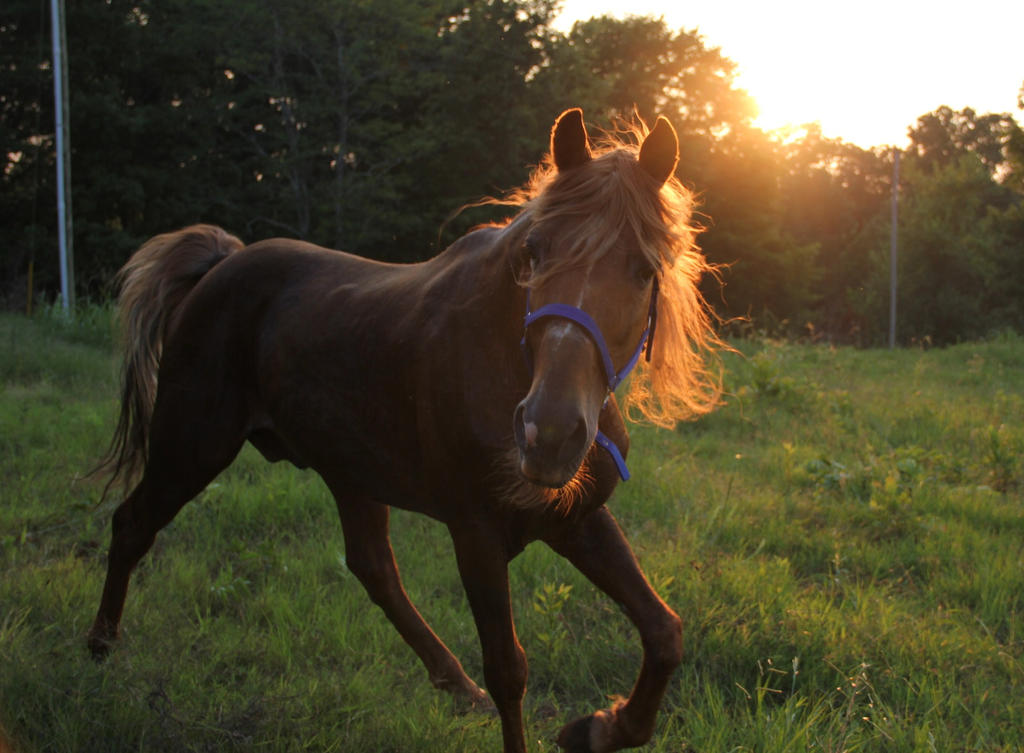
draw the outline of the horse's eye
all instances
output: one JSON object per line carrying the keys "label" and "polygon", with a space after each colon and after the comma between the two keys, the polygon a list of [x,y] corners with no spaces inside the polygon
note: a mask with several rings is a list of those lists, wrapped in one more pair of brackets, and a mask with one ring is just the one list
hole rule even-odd
{"label": "horse's eye", "polygon": [[637,265],[635,272],[636,279],[641,285],[646,286],[655,275],[655,267],[646,261],[643,261]]}
{"label": "horse's eye", "polygon": [[524,253],[523,258],[531,273],[542,267],[544,254],[547,247],[547,243],[544,237],[534,233],[529,235],[524,241],[523,246]]}
{"label": "horse's eye", "polygon": [[524,248],[529,261],[534,263],[539,260],[540,244],[537,238],[533,236],[528,236],[524,243]]}

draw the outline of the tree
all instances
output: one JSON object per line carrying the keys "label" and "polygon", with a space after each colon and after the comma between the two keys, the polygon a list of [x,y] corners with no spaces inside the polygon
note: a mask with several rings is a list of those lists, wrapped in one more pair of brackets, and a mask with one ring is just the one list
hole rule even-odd
{"label": "tree", "polygon": [[974,153],[991,174],[996,175],[1007,165],[1007,146],[1021,131],[1011,114],[979,114],[969,107],[958,112],[944,106],[918,118],[916,125],[910,128],[911,145],[910,150],[918,159],[921,165],[930,168],[936,165],[948,165],[958,160],[961,155],[967,152]]}
{"label": "tree", "polygon": [[696,179],[705,200],[700,212],[706,217],[707,231],[699,238],[702,248],[710,261],[723,266],[722,277],[724,284],[720,294],[711,280],[705,294],[726,317],[753,317],[781,333],[802,328],[812,317],[818,298],[819,270],[814,266],[819,244],[816,240],[799,241],[784,225],[785,201],[779,176],[779,145],[759,129],[736,126],[717,140],[708,158],[705,172]]}
{"label": "tree", "polygon": [[[235,21],[242,33],[226,48],[225,67],[231,71],[230,132],[245,145],[262,192],[278,201],[255,200],[263,212],[248,219],[248,229],[277,231],[381,259],[412,261],[436,252],[437,231],[452,207],[522,178],[522,164],[539,156],[541,144],[529,109],[513,104],[526,101],[526,76],[541,61],[539,35],[554,3],[544,0],[514,3],[480,0],[469,5],[401,0],[371,3],[351,0],[344,2],[294,3],[254,8]],[[269,42],[260,47],[253,41],[264,30],[271,30]]]}
{"label": "tree", "polygon": [[30,0],[11,0],[0,5],[0,157],[3,167],[0,171],[0,231],[4,239],[4,251],[0,256],[0,298],[9,298],[21,308],[26,292],[26,278],[31,263],[38,284],[55,288],[59,283],[56,254],[46,254],[40,250],[56,247],[56,206],[54,181],[53,82],[50,62],[49,17],[44,6]]}
{"label": "tree", "polygon": [[[423,259],[475,223],[495,218],[495,208],[471,208],[444,225],[453,208],[519,185],[546,149],[548,125],[565,106],[583,105],[589,122],[611,128],[615,118],[669,116],[680,135],[679,176],[700,198],[701,245],[711,261],[722,265],[723,289],[711,281],[704,292],[725,317],[749,315],[781,332],[804,331],[805,323],[833,338],[860,343],[879,342],[885,331],[891,154],[824,138],[814,126],[790,138],[771,136],[749,125],[754,111],[749,95],[734,86],[734,65],[695,31],[669,29],[661,19],[601,17],[579,22],[564,35],[549,27],[557,0],[314,0],[226,5],[216,0],[107,0],[68,6],[75,245],[80,293],[106,294],[114,272],[143,239],[198,220],[218,223],[250,240],[281,233],[385,260]],[[1020,326],[1024,248],[1024,133],[1010,115],[941,108],[920,117],[910,132],[901,228],[905,250],[901,337],[954,340],[1002,326]],[[0,8],[0,193],[0,229],[5,239],[0,296],[22,296],[30,259],[41,287],[56,290],[53,115],[48,11],[36,2],[10,0]]]}
{"label": "tree", "polygon": [[154,233],[201,220],[215,220],[220,194],[210,176],[218,176],[220,155],[212,97],[215,91],[219,41],[216,30],[194,22],[189,4],[183,0],[160,2],[110,2],[73,4],[68,7],[72,164],[72,186],[74,193],[76,264],[80,286],[92,293],[105,293],[114,273],[139,243]]}
{"label": "tree", "polygon": [[636,112],[649,123],[659,114],[669,116],[682,137],[698,135],[708,138],[748,121],[754,114],[753,104],[747,93],[733,87],[735,65],[723,56],[719,48],[708,48],[697,31],[671,31],[661,18],[630,16],[623,20],[603,16],[575,23],[569,33],[551,35],[547,63],[537,74],[537,85],[554,101],[579,105],[594,119],[629,118]]}
{"label": "tree", "polygon": [[[440,218],[448,217],[453,209],[487,196],[500,195],[525,181],[529,167],[541,159],[548,145],[548,130],[563,104],[546,99],[534,78],[545,61],[555,4],[554,0],[527,0],[523,2],[473,1],[442,30],[439,64],[440,85],[427,95],[424,110],[433,147],[422,152],[417,161],[412,188],[420,213]],[[492,208],[467,210],[446,225],[442,246],[479,221],[493,220],[505,214]]]}
{"label": "tree", "polygon": [[866,294],[865,282],[870,276],[870,256],[863,247],[863,241],[877,238],[879,220],[887,223],[892,169],[891,151],[865,150],[837,139],[823,138],[819,126],[808,126],[800,138],[780,144],[782,227],[799,243],[817,243],[817,252],[813,263],[817,272],[815,288],[818,298],[813,315],[814,328],[820,333],[839,341],[861,343],[870,342],[875,335],[875,326],[863,317],[862,303]]}
{"label": "tree", "polygon": [[1000,279],[1006,272],[1001,253],[1003,249],[991,214],[994,185],[986,164],[980,156],[968,153],[942,165],[929,165],[910,161],[904,172],[904,198],[901,206],[899,321],[900,335],[905,339],[929,339],[940,344],[981,336],[1003,324],[994,314],[1006,304],[998,293]]}
{"label": "tree", "polygon": [[[902,169],[899,223],[900,234],[897,338],[903,342],[928,342],[941,345],[984,336],[1000,328],[1024,326],[1021,302],[1024,291],[1024,257],[1022,253],[1024,202],[1018,200],[1001,209],[991,198],[1005,190],[996,183],[979,155],[966,151],[947,163],[931,163],[910,157]],[[880,215],[861,247],[871,261],[860,306],[863,317],[882,338],[888,316],[888,222]]]}
{"label": "tree", "polygon": [[[1024,131],[1014,122],[1014,127],[1010,133],[1006,144],[1007,170],[1004,181],[1004,185],[1008,186],[1019,194],[1024,194]],[[1024,85],[1022,85],[1018,97],[1018,108],[1024,111]]]}
{"label": "tree", "polygon": [[256,189],[246,229],[259,235],[276,232],[358,252],[384,256],[412,220],[403,213],[402,201],[407,191],[408,169],[430,144],[423,141],[424,100],[437,86],[437,33],[449,10],[436,3],[382,2],[347,2],[291,2],[249,6],[243,14],[224,7],[222,14],[234,14],[239,33],[227,44],[222,63],[230,78],[229,98],[224,110],[227,129],[240,147]]}
{"label": "tree", "polygon": [[[73,182],[77,263],[81,292],[105,293],[114,272],[142,239],[197,220],[219,223],[249,239],[286,234],[380,258],[410,260],[433,254],[444,217],[458,204],[523,180],[525,164],[540,158],[547,124],[538,127],[526,80],[543,60],[544,34],[554,0],[452,2],[448,0],[322,0],[229,6],[211,0],[111,1],[69,5]],[[14,0],[0,14],[1,58],[0,133],[4,146],[2,227],[13,252],[5,255],[4,279],[24,274],[32,247],[52,248],[53,208],[52,80],[49,75],[48,17],[37,4]],[[57,265],[48,263],[36,276],[53,287]]]}

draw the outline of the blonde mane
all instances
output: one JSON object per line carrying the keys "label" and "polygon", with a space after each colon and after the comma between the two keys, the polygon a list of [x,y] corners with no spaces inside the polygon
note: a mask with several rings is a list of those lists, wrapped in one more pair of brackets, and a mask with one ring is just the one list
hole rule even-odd
{"label": "blonde mane", "polygon": [[640,122],[605,134],[594,144],[592,161],[559,174],[550,155],[535,169],[526,185],[501,202],[523,207],[534,222],[563,218],[587,216],[570,249],[560,249],[558,264],[523,284],[535,285],[562,269],[603,256],[609,251],[624,228],[630,228],[647,260],[657,270],[661,293],[658,302],[657,327],[650,364],[641,359],[622,404],[631,420],[643,419],[670,429],[676,422],[706,414],[721,401],[721,377],[716,352],[725,346],[713,329],[714,316],[698,288],[703,273],[716,274],[694,243],[697,230],[691,223],[694,195],[673,175],[655,193],[653,180],[637,163],[640,146],[649,130]]}

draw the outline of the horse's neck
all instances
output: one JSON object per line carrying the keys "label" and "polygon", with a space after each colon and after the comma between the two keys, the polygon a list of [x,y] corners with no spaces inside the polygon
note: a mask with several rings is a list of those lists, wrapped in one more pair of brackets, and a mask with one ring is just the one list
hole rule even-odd
{"label": "horse's neck", "polygon": [[515,236],[509,226],[503,228],[488,227],[471,232],[454,243],[432,262],[438,268],[435,272],[448,288],[448,301],[458,316],[475,317],[481,326],[486,321],[492,328],[503,323],[515,329],[522,326],[524,292],[516,280],[514,266],[510,258],[512,251],[509,247]]}
{"label": "horse's neck", "polygon": [[519,363],[521,356],[519,342],[521,338],[525,305],[525,292],[517,282],[510,257],[509,238],[506,228],[483,228],[461,238],[443,253],[425,265],[422,280],[425,298],[419,315],[420,323],[429,318],[435,327],[443,328],[444,336],[440,339],[453,341],[440,347],[456,347],[462,353],[476,352],[475,359],[490,363],[494,369],[508,369]]}

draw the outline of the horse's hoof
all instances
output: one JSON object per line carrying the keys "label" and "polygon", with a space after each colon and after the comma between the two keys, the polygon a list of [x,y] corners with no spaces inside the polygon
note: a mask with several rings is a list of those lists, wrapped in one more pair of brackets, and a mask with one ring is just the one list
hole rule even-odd
{"label": "horse's hoof", "polygon": [[87,642],[88,647],[93,659],[98,662],[104,661],[108,656],[114,640],[94,635],[90,635]]}
{"label": "horse's hoof", "polygon": [[560,732],[556,741],[558,746],[568,753],[593,753],[590,744],[590,730],[593,719],[592,715],[575,720],[564,726]]}
{"label": "horse's hoof", "polygon": [[647,740],[642,740],[634,743],[622,738],[615,727],[617,708],[596,711],[592,715],[575,720],[564,727],[558,737],[557,744],[569,753],[608,753],[627,747],[636,747]]}
{"label": "horse's hoof", "polygon": [[469,711],[490,714],[497,714],[497,709],[487,692],[473,685],[473,688],[460,692],[454,694],[457,702],[457,708],[461,711]]}
{"label": "horse's hoof", "polygon": [[479,693],[470,699],[471,705],[474,711],[493,714],[497,714],[497,708],[486,691],[479,690]]}
{"label": "horse's hoof", "polygon": [[456,703],[456,707],[460,712],[467,711],[496,712],[496,709],[487,692],[481,688],[469,678],[463,674],[452,679],[431,677],[431,683],[437,689],[451,694]]}

